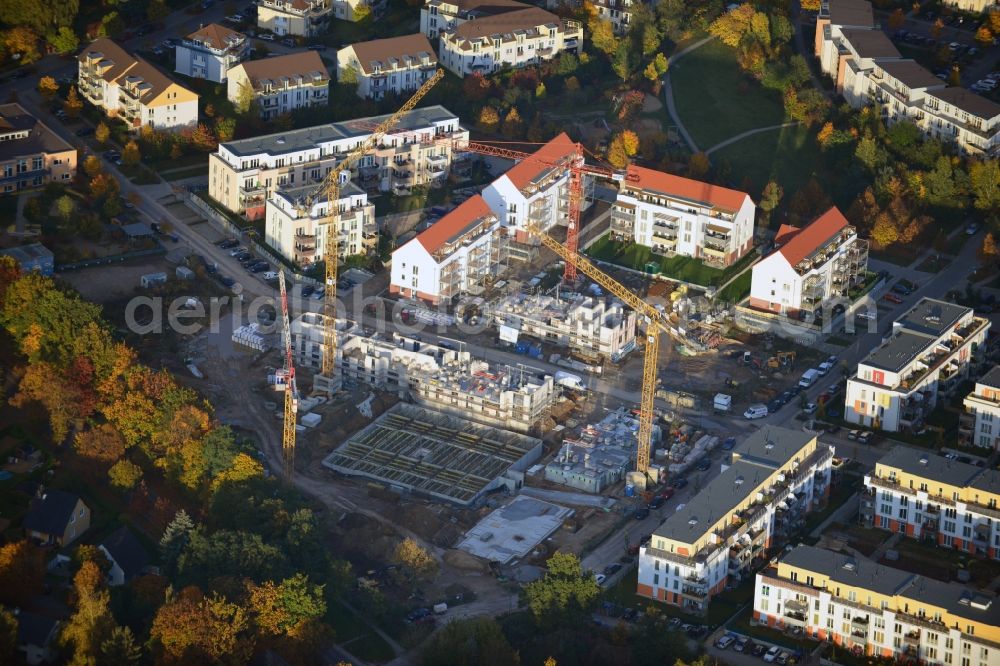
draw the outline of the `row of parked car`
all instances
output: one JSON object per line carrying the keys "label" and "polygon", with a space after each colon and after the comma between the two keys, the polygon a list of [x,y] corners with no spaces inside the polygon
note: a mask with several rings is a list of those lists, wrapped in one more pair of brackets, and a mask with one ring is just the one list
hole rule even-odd
{"label": "row of parked car", "polygon": [[756,643],[747,637],[732,633],[726,633],[716,641],[715,647],[721,650],[726,650],[731,647],[734,652],[744,653],[760,658],[766,663],[775,663],[783,666],[787,664],[797,664],[802,658],[801,653],[794,651],[788,651],[773,645],[769,647],[760,643]]}
{"label": "row of parked car", "polygon": [[242,246],[234,239],[226,239],[217,243],[219,248],[229,250],[231,255],[247,272],[255,274],[266,273],[263,277],[268,278],[272,272],[276,280],[277,274],[271,271],[271,266],[268,262],[257,257],[244,246]]}

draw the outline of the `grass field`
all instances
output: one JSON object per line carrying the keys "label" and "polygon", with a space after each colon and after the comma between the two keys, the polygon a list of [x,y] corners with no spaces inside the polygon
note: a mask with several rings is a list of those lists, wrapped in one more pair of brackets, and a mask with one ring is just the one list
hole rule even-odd
{"label": "grass field", "polygon": [[675,104],[680,118],[700,148],[707,149],[735,135],[751,129],[781,123],[785,118],[782,100],[776,92],[764,89],[742,73],[735,59],[735,50],[715,40],[690,53],[670,68],[670,74]]}
{"label": "grass field", "polygon": [[682,256],[666,257],[654,255],[648,247],[632,243],[627,244],[613,241],[606,235],[593,244],[586,252],[592,257],[644,272],[648,263],[656,263],[661,273],[667,277],[706,286],[722,283],[725,271],[707,266],[697,259]]}
{"label": "grass field", "polygon": [[747,178],[753,183],[754,191],[759,191],[773,178],[782,185],[786,193],[791,193],[803,187],[822,164],[823,160],[814,137],[814,131],[798,126],[794,126],[752,135],[711,154],[709,159],[716,164],[725,161],[730,164],[732,173]]}

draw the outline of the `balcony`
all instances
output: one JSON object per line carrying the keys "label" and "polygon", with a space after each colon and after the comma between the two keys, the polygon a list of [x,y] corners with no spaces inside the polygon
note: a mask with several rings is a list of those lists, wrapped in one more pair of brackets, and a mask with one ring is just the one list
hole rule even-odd
{"label": "balcony", "polygon": [[806,612],[791,611],[786,611],[782,618],[786,625],[804,628],[808,622]]}
{"label": "balcony", "polygon": [[920,642],[920,631],[913,631],[915,632],[910,632],[904,635],[902,640],[903,640],[904,645],[911,646],[915,648],[919,648]]}
{"label": "balcony", "polygon": [[851,627],[853,634],[866,636],[868,631],[869,621],[868,617],[859,617],[852,618]]}
{"label": "balcony", "polygon": [[310,246],[304,245],[295,245],[295,252],[297,262],[301,258],[311,259],[315,256],[317,249],[315,245]]}

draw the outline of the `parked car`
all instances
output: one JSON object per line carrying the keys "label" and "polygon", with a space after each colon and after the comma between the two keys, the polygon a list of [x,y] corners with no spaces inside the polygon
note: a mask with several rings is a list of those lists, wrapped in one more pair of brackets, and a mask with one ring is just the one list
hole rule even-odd
{"label": "parked car", "polygon": [[697,465],[697,471],[708,471],[711,467],[711,460],[706,457],[700,460]]}
{"label": "parked car", "polygon": [[269,33],[258,34],[258,38],[264,41],[268,41],[271,42],[275,41],[275,37],[273,34]]}
{"label": "parked car", "polygon": [[749,648],[751,644],[750,640],[746,637],[737,637],[733,646],[733,650],[736,652],[743,653]]}
{"label": "parked car", "polygon": [[248,248],[244,246],[238,246],[230,251],[230,256],[235,257],[248,252]]}
{"label": "parked car", "polygon": [[873,433],[869,431],[865,431],[858,435],[857,440],[860,444],[864,444],[866,445],[870,443],[873,437]]}
{"label": "parked car", "polygon": [[816,403],[812,402],[808,402],[803,408],[802,410],[805,414],[810,415],[814,414],[817,410],[818,407]]}
{"label": "parked car", "polygon": [[966,227],[965,233],[968,235],[974,235],[979,232],[980,226],[978,223],[973,222]]}
{"label": "parked car", "polygon": [[301,295],[304,299],[314,293],[315,289],[312,285],[303,285],[301,291]]}
{"label": "parked car", "polygon": [[622,565],[618,563],[612,563],[605,567],[604,572],[603,572],[606,576],[610,576],[616,573],[622,569]]}
{"label": "parked car", "polygon": [[781,653],[781,649],[776,646],[771,646],[764,655],[763,660],[767,663],[774,663],[777,658]]}
{"label": "parked car", "polygon": [[731,634],[725,634],[716,641],[715,646],[721,650],[725,650],[729,648],[732,644],[736,642],[736,637]]}
{"label": "parked car", "polygon": [[644,520],[649,516],[650,512],[648,508],[643,507],[636,510],[634,517],[635,520]]}
{"label": "parked car", "polygon": [[848,432],[847,437],[848,440],[853,440],[851,441],[857,440],[858,437],[860,433],[860,431],[856,429],[853,429]]}
{"label": "parked car", "polygon": [[686,478],[681,477],[676,479],[672,482],[673,488],[679,490],[687,486],[688,482]]}
{"label": "parked car", "polygon": [[751,654],[755,657],[760,658],[764,656],[767,650],[767,649],[764,645],[754,643],[751,648]]}
{"label": "parked car", "polygon": [[594,578],[595,578],[595,582],[599,585],[602,585],[605,581],[607,577],[603,574],[596,574]]}
{"label": "parked car", "polygon": [[233,15],[227,16],[226,15],[225,20],[236,24],[240,24],[244,22],[244,17],[238,13]]}
{"label": "parked car", "polygon": [[235,280],[226,276],[219,276],[219,282],[227,287],[232,287],[236,282]]}
{"label": "parked car", "polygon": [[889,301],[895,304],[900,304],[904,301],[900,296],[892,292],[888,292],[883,296],[883,300]]}
{"label": "parked car", "polygon": [[296,48],[297,44],[295,40],[291,38],[286,38],[281,41],[281,44],[289,48]]}
{"label": "parked car", "polygon": [[727,451],[732,450],[735,445],[735,437],[728,437],[724,442],[722,446],[722,450]]}

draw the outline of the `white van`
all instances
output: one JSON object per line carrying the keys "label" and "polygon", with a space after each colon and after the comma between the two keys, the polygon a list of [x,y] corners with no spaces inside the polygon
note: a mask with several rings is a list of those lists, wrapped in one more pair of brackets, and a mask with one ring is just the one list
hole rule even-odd
{"label": "white van", "polygon": [[827,360],[819,365],[817,369],[821,377],[822,376],[826,376],[835,365]]}
{"label": "white van", "polygon": [[799,386],[804,389],[806,389],[812,386],[820,376],[820,372],[815,369],[808,369],[802,376],[799,382]]}
{"label": "white van", "polygon": [[277,280],[278,276],[277,272],[271,271],[262,273],[260,277],[265,281]]}
{"label": "white van", "polygon": [[744,413],[744,418],[750,420],[762,418],[766,417],[768,414],[768,409],[766,405],[762,404],[756,404],[750,406]]}

